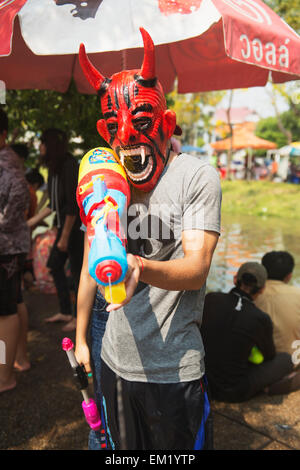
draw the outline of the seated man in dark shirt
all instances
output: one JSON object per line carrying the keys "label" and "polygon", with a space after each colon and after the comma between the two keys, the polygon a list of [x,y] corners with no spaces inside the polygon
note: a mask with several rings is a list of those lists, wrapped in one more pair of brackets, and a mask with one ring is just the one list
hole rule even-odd
{"label": "seated man in dark shirt", "polygon": [[[270,317],[255,306],[254,301],[259,293],[263,291],[267,276],[267,272],[261,264],[253,262],[249,262],[242,265],[234,278],[235,287],[228,293],[215,292],[206,295],[201,330],[205,351],[205,360],[206,372],[213,399],[230,402],[241,402],[249,399],[269,386],[277,382],[292,370],[293,366],[290,355],[286,353],[276,353],[272,337],[273,327]],[[253,347],[257,348],[260,359],[251,359]]]}

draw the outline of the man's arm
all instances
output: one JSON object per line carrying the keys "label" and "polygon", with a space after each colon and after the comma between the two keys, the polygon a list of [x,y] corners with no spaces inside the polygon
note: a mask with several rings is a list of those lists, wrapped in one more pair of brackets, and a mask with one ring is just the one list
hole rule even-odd
{"label": "man's arm", "polygon": [[201,288],[205,282],[210,268],[212,257],[218,241],[219,235],[217,232],[201,230],[187,230],[182,233],[183,258],[166,261],[155,261],[128,255],[128,273],[125,282],[127,297],[125,301],[121,304],[116,305],[112,304],[108,306],[107,311],[115,310],[128,303],[132,296],[139,280],[143,282],[162,289],[179,291],[188,290],[197,290]]}
{"label": "man's arm", "polygon": [[153,261],[142,258],[144,266],[143,272],[140,277],[140,280],[153,286],[168,290],[174,290],[178,291],[187,290],[197,290],[201,288],[206,280],[210,267],[213,254],[219,238],[219,234],[211,231],[193,230],[187,230],[182,233],[182,243],[184,254],[184,258],[165,261]]}

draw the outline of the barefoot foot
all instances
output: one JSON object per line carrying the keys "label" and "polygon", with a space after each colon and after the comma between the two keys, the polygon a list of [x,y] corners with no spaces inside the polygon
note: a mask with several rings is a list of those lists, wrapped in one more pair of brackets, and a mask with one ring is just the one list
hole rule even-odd
{"label": "barefoot foot", "polygon": [[12,381],[4,382],[0,382],[0,393],[1,393],[12,390],[13,389],[16,387],[16,380],[14,379],[10,380]]}
{"label": "barefoot foot", "polygon": [[66,332],[75,330],[76,328],[76,318],[74,318],[62,328],[62,331]]}
{"label": "barefoot foot", "polygon": [[31,367],[31,365],[29,361],[15,361],[14,365],[14,369],[19,372],[23,372],[28,371]]}
{"label": "barefoot foot", "polygon": [[56,322],[68,322],[72,320],[72,315],[67,315],[60,313],[58,313],[54,315],[45,319],[45,322],[49,323]]}

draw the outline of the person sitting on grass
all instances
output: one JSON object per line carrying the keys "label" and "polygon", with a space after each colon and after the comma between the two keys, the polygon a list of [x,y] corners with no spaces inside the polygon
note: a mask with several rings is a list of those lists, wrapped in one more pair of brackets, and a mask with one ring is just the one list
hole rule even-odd
{"label": "person sitting on grass", "polygon": [[295,341],[300,340],[300,288],[289,284],[292,277],[295,264],[293,256],[289,253],[285,251],[272,251],[265,254],[262,259],[262,263],[268,272],[268,277],[264,291],[258,296],[255,302],[257,307],[266,312],[272,320],[274,327],[274,332],[273,337],[277,352],[278,351],[288,352],[292,355],[294,351],[293,345]]}
{"label": "person sitting on grass", "polygon": [[273,326],[270,317],[256,306],[254,302],[258,295],[263,291],[267,277],[267,270],[260,264],[253,261],[242,264],[234,278],[235,287],[228,293],[214,292],[206,294],[201,331],[205,352],[205,364],[209,387],[213,398],[220,401],[229,402],[242,402],[250,399],[259,393],[265,391],[272,393],[272,386],[292,371],[293,367],[290,355],[286,352],[276,353],[273,338]]}
{"label": "person sitting on grass", "polygon": [[291,356],[293,360],[294,370],[280,385],[281,389],[289,391],[300,389],[300,361],[297,355],[297,348],[299,348],[300,341],[300,288],[290,284],[295,266],[295,261],[293,256],[287,251],[272,251],[265,254],[262,259],[262,264],[266,268],[268,275],[265,289],[257,298],[255,302],[257,307],[261,309],[269,315],[273,323],[273,339],[277,352],[288,352]]}

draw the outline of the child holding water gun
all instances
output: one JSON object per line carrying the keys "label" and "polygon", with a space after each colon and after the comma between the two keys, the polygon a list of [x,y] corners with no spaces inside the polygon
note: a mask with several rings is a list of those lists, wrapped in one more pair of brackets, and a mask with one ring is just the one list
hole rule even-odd
{"label": "child holding water gun", "polygon": [[[130,70],[115,74],[109,79],[104,77],[91,64],[82,45],[80,51],[81,67],[100,98],[103,117],[97,124],[98,131],[115,152],[126,173],[131,188],[131,201],[128,211],[127,236],[127,273],[125,278],[126,300],[110,303],[106,309],[109,314],[101,347],[101,405],[108,449],[169,449],[212,449],[212,433],[209,404],[204,366],[204,352],[199,327],[201,322],[206,280],[220,231],[221,190],[219,178],[214,168],[192,156],[173,152],[170,140],[173,135],[181,135],[174,112],[167,109],[164,94],[155,74],[154,44],[148,33],[141,28],[145,51],[143,64],[140,70]],[[79,363],[84,363],[89,370],[89,354],[86,337],[88,324],[98,283],[88,273],[89,240],[86,233],[84,257],[78,296],[78,311],[75,355]],[[124,443],[120,431],[121,416],[115,406],[118,384],[121,384],[126,439]],[[104,303],[100,303],[100,311],[92,316],[100,314],[104,322]]]}
{"label": "child holding water gun", "polygon": [[[81,161],[78,180],[77,197],[85,233],[83,262],[79,286],[77,307],[78,311],[76,342],[76,356],[88,374],[94,371],[95,396],[97,405],[100,411],[102,396],[101,392],[100,377],[101,366],[100,359],[101,346],[108,316],[106,309],[108,304],[99,290],[97,284],[107,272],[112,275],[117,266],[116,275],[120,274],[119,266],[124,275],[127,268],[126,252],[124,247],[125,241],[122,235],[119,217],[126,209],[130,194],[125,172],[115,159],[114,153],[111,149],[97,148],[87,153]],[[103,447],[103,435],[100,430],[90,430],[89,449],[96,450]],[[118,282],[114,282],[114,277],[103,279],[109,283],[106,293],[109,301],[113,301],[111,296],[120,294],[119,275]],[[93,312],[91,324],[91,356],[86,341],[91,310]],[[111,254],[114,258],[111,263],[107,259]],[[124,297],[124,293],[121,288],[121,301]]]}

